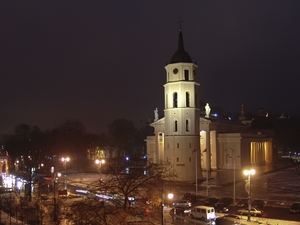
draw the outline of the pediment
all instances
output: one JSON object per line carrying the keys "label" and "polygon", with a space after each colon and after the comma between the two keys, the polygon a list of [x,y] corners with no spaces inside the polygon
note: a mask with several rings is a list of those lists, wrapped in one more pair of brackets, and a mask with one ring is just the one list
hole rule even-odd
{"label": "pediment", "polygon": [[156,121],[155,121],[149,125],[153,127],[165,126],[165,117],[164,117]]}

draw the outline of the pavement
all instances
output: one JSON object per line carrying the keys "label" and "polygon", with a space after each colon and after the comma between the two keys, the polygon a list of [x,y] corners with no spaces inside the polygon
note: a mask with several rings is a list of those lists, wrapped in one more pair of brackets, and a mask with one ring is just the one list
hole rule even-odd
{"label": "pavement", "polygon": [[22,224],[22,221],[20,221],[13,217],[10,217],[9,214],[5,213],[7,212],[1,211],[0,214],[1,214],[0,216],[1,220],[0,221],[0,225],[9,225],[26,224],[23,222]]}
{"label": "pavement", "polygon": [[[245,181],[247,178],[240,170],[232,171],[234,170],[217,169],[219,170],[206,171],[202,171],[203,179],[198,181],[198,188],[194,191],[190,191],[192,187],[196,188],[195,181],[187,183],[188,182],[178,182],[177,189],[178,194],[177,199],[181,199],[185,193],[189,192],[204,197],[215,197],[217,198],[233,196],[232,190],[234,185],[236,188],[236,201],[242,198],[248,198],[247,193],[245,190]],[[263,183],[267,183],[267,177],[271,176],[279,171],[286,170],[291,167],[296,167],[299,165],[294,165],[289,163],[289,161],[284,161],[279,163],[251,167],[256,170],[255,177],[252,178],[251,187],[254,190],[251,190],[252,195],[251,195],[253,199],[263,199],[266,204],[282,206],[290,207],[293,202],[300,200],[300,198],[297,200],[298,194],[290,196],[290,198],[282,195],[280,199],[276,196],[272,198],[265,193],[266,192],[273,191],[261,186]],[[261,180],[257,181],[256,186],[259,186],[259,188],[255,187],[254,180],[260,179],[258,177],[265,177],[265,181]],[[260,188],[264,188],[265,192],[263,193]],[[259,189],[257,192],[254,188]],[[279,184],[284,186],[287,184]],[[276,186],[277,190],[279,188]]]}

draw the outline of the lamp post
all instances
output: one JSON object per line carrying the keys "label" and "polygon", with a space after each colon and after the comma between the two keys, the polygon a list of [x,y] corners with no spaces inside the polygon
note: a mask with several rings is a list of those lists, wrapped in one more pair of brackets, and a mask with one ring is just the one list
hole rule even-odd
{"label": "lamp post", "polygon": [[245,175],[249,178],[246,181],[245,188],[248,194],[248,217],[247,221],[251,221],[250,213],[251,207],[251,175],[254,175],[255,174],[255,170],[253,169],[249,169],[251,170],[244,170],[244,175]]}
{"label": "lamp post", "polygon": [[57,210],[56,197],[55,192],[56,194],[56,177],[54,167],[51,167],[51,171],[53,180],[53,209],[54,207],[53,214],[53,221],[56,222],[58,221],[57,214]]}
{"label": "lamp post", "polygon": [[[164,196],[165,198],[164,193],[164,182],[162,179],[162,197],[161,212],[161,224],[164,225]],[[172,193],[168,193],[168,199],[172,199],[174,196],[174,194]]]}
{"label": "lamp post", "polygon": [[95,160],[95,162],[98,166],[98,171],[101,175],[101,170],[102,164],[106,163],[105,162],[105,160],[104,159],[100,160],[96,159],[98,160]]}
{"label": "lamp post", "polygon": [[162,194],[161,198],[162,196],[161,209],[161,224],[164,225],[164,181],[162,180],[161,179],[162,183]]}
{"label": "lamp post", "polygon": [[70,160],[70,158],[68,157],[63,158],[65,157],[61,158],[62,163],[63,161],[65,172],[64,176],[65,178],[65,188],[63,189],[67,190],[67,174],[66,176],[67,170],[67,162],[71,161]]}
{"label": "lamp post", "polygon": [[232,156],[228,158],[231,158],[232,159],[233,169],[233,202],[235,206],[236,198],[236,158],[241,157],[239,156],[235,156],[235,150],[234,150],[230,148],[227,148],[232,151]]}

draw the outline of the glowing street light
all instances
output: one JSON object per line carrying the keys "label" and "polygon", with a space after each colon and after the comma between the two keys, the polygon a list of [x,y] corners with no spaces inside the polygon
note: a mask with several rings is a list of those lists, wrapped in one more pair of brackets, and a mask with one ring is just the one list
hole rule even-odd
{"label": "glowing street light", "polygon": [[[161,223],[162,225],[166,224],[164,222],[164,202],[165,198],[164,191],[164,181],[162,178],[161,182],[162,180],[162,193],[160,194],[162,194],[161,198],[162,196],[161,209]],[[174,196],[174,194],[172,193],[168,193],[167,196],[169,200],[173,198]]]}
{"label": "glowing street light", "polygon": [[173,193],[169,193],[168,195],[168,199],[173,199],[174,195]]}
{"label": "glowing street light", "polygon": [[249,169],[251,170],[244,170],[244,175],[245,175],[249,178],[246,181],[245,188],[248,194],[248,217],[247,221],[251,221],[250,213],[251,207],[251,180],[250,176],[255,174],[255,170],[253,169]]}
{"label": "glowing street light", "polygon": [[65,178],[65,188],[63,189],[67,190],[67,174],[66,176],[67,168],[67,162],[71,161],[70,160],[70,158],[68,157],[63,158],[65,157],[61,158],[62,163],[63,161],[65,172],[64,176]]}
{"label": "glowing street light", "polygon": [[96,159],[98,160],[95,160],[95,162],[98,166],[98,171],[101,175],[101,170],[102,164],[106,163],[105,162],[105,160],[104,159],[100,160]]}

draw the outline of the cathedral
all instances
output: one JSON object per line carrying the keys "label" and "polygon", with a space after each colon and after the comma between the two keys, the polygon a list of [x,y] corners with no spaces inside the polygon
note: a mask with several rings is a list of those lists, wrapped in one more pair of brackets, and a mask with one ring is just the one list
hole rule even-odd
{"label": "cathedral", "polygon": [[[193,181],[201,178],[201,171],[205,170],[207,171],[219,169],[242,169],[247,166],[272,163],[274,156],[273,138],[274,136],[272,127],[262,127],[256,126],[257,129],[252,129],[251,125],[254,121],[247,121],[244,116],[243,106],[242,104],[241,115],[238,122],[234,122],[229,120],[223,120],[212,116],[208,102],[205,107],[205,115],[200,115],[200,108],[199,104],[200,100],[199,91],[200,85],[196,80],[198,67],[189,54],[184,48],[183,34],[180,27],[178,41],[178,48],[165,68],[166,74],[166,82],[164,85],[164,118],[158,118],[158,113],[157,109],[154,111],[155,115],[154,121],[150,124],[154,129],[154,135],[146,137],[147,155],[149,161],[156,163],[163,161],[171,163],[178,177],[178,181]],[[260,119],[267,120],[267,114],[262,111]]]}

